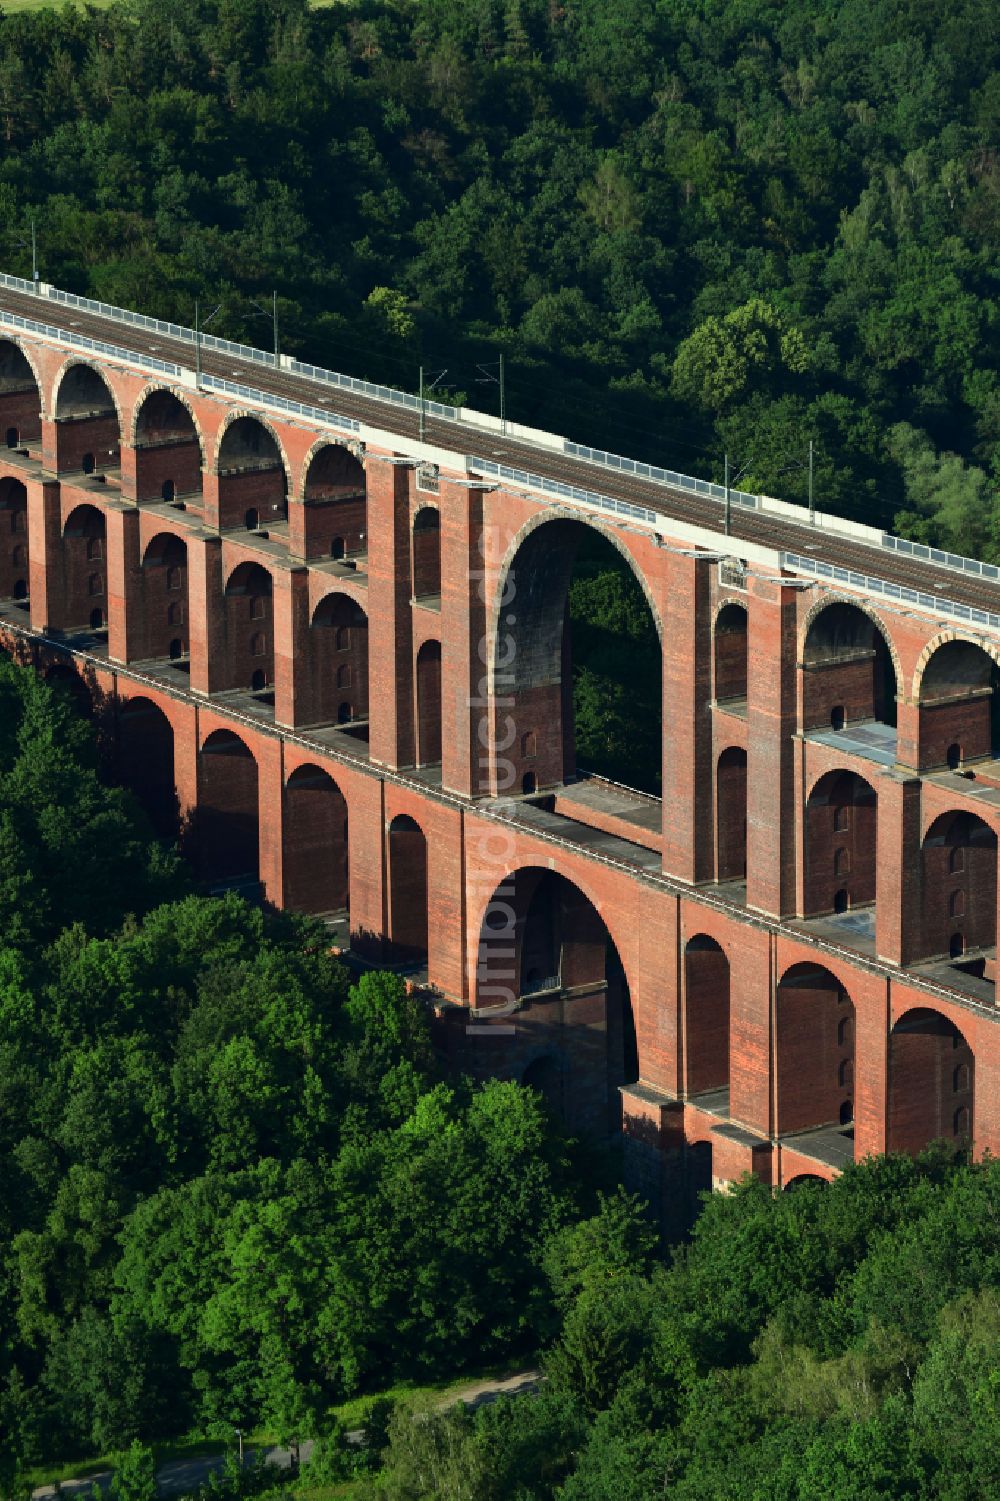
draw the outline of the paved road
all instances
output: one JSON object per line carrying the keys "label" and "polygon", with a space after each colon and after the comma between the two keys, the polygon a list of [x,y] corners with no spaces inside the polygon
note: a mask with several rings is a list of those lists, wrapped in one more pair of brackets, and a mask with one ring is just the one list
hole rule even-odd
{"label": "paved road", "polygon": [[[438,1405],[442,1410],[460,1401],[473,1410],[494,1401],[501,1395],[519,1395],[535,1390],[542,1378],[539,1370],[529,1369],[500,1380],[483,1380],[453,1389]],[[176,1497],[193,1492],[225,1464],[224,1454],[218,1453],[165,1463],[156,1473],[161,1497]],[[81,1501],[93,1491],[108,1489],[112,1476],[111,1470],[101,1470],[66,1481],[58,1489],[53,1485],[38,1486],[33,1493],[33,1501],[45,1501],[58,1495]],[[277,1446],[265,1450],[265,1462],[280,1470],[291,1466],[291,1450]],[[300,1458],[307,1462],[312,1452],[312,1441],[301,1444]],[[347,1435],[352,1442],[360,1442],[364,1430],[358,1430]],[[247,1449],[245,1460],[256,1457],[256,1451]]]}

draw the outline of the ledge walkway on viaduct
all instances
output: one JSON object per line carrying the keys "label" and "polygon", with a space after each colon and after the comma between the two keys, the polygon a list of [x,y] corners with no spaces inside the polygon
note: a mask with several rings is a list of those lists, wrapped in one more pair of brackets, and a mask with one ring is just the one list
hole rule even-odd
{"label": "ledge walkway on viaduct", "polygon": [[[761,497],[735,495],[728,531],[721,489],[470,412],[459,412],[248,349],[105,306],[3,277],[0,299],[0,627],[10,654],[69,684],[113,741],[119,769],[165,835],[179,832],[209,885],[257,888],[268,901],[328,916],[359,956],[408,968],[433,998],[457,1062],[535,1084],[578,1131],[625,1131],[632,1171],[651,1192],[678,1163],[691,1191],[751,1171],[777,1186],[831,1174],[870,1151],[917,1149],[941,1136],[1000,1150],[1000,1045],[995,998],[1000,812],[1000,584],[996,570]],[[633,570],[661,642],[662,799],[577,772],[565,608],[578,548],[597,533]]]}

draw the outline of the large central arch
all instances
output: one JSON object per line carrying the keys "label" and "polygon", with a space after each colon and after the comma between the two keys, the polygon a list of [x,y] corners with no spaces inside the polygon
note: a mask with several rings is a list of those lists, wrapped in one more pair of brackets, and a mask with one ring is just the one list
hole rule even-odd
{"label": "large central arch", "polygon": [[559,515],[527,524],[513,544],[502,569],[493,618],[493,686],[497,704],[494,733],[498,750],[496,776],[498,791],[553,787],[575,778],[578,758],[584,768],[658,792],[662,750],[661,679],[662,626],[642,575],[617,535],[576,517]]}
{"label": "large central arch", "polygon": [[628,982],[619,950],[603,917],[586,894],[565,876],[537,866],[524,866],[508,874],[495,889],[481,920],[476,977],[476,1004],[488,1014],[489,1008],[518,1012],[517,1070],[523,1082],[536,1085],[572,1128],[602,1135],[621,1124],[619,1086],[636,1081],[639,1072],[635,1029]]}

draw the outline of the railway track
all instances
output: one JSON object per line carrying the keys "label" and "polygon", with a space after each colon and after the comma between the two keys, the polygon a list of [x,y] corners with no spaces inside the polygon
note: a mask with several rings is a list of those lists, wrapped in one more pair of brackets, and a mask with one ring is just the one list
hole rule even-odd
{"label": "railway track", "polygon": [[[733,506],[730,536],[726,538],[719,503],[486,430],[428,415],[425,425],[426,442],[464,456],[472,448],[491,461],[644,506],[668,518],[695,525],[720,537],[720,550],[737,552],[741,540],[781,552],[804,554],[818,562],[849,569],[977,609],[1000,614],[1000,584],[920,560],[912,560],[839,533]],[[418,414],[373,398],[203,347],[201,363],[204,374],[249,385],[263,392],[314,405],[329,405],[342,414],[398,434],[401,439],[419,440]],[[143,328],[0,286],[0,308],[118,346],[141,358],[151,356],[192,368],[192,344]]]}

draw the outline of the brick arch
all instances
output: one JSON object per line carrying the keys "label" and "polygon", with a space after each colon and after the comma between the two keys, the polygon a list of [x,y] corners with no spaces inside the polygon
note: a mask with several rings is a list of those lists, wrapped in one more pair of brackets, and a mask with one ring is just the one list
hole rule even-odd
{"label": "brick arch", "polygon": [[4,326],[0,328],[0,339],[16,347],[25,359],[31,370],[38,391],[41,417],[45,420],[48,416],[48,406],[46,400],[46,390],[34,352],[20,339],[16,337],[14,331]]}
{"label": "brick arch", "polygon": [[830,591],[810,606],[800,627],[798,643],[798,660],[800,664],[804,659],[806,642],[813,623],[830,605],[841,604],[852,606],[866,615],[880,632],[887,646],[896,676],[897,693],[903,692],[905,680],[899,655],[889,627],[876,610],[863,599],[842,591]]}
{"label": "brick arch", "polygon": [[915,666],[912,687],[912,703],[919,703],[922,680],[931,659],[942,646],[954,641],[961,641],[983,650],[1000,668],[1000,644],[994,644],[984,637],[977,637],[972,633],[955,628],[942,630],[929,641],[922,650]]}
{"label": "brick arch", "polygon": [[716,945],[722,952],[731,966],[736,962],[738,950],[733,939],[724,930],[724,925],[720,923],[717,931],[713,925],[699,925],[696,919],[689,932],[686,927],[682,931],[682,942],[685,949],[692,944],[698,946],[707,942]]}
{"label": "brick arch", "polygon": [[[86,366],[94,370],[100,377],[110,393],[117,416],[121,438],[123,442],[127,426],[125,422],[121,400],[111,377],[115,372],[97,361],[84,358],[77,355],[71,355],[66,358],[60,367],[52,383],[50,412],[54,418],[57,409],[59,388],[70,369],[76,366]],[[45,404],[42,396],[43,410]]]}
{"label": "brick arch", "polygon": [[257,558],[244,558],[234,563],[225,576],[223,582],[223,595],[227,592],[235,574],[243,567],[258,567],[268,576],[273,593],[274,585],[274,572]]}
{"label": "brick arch", "polygon": [[736,593],[730,593],[719,596],[712,618],[713,633],[718,621],[719,617],[725,609],[731,606],[739,606],[748,616],[749,614],[747,598]]}
{"label": "brick arch", "polygon": [[950,1014],[933,1006],[909,1006],[893,1019],[887,1042],[888,1085],[887,1098],[887,1151],[918,1153],[934,1139],[954,1139],[975,1134],[977,1053],[965,1031],[955,1022]]}
{"label": "brick arch", "polygon": [[522,546],[535,531],[555,521],[570,521],[592,528],[617,550],[629,566],[642,590],[656,627],[661,647],[664,639],[664,629],[658,608],[639,564],[615,530],[600,523],[598,519],[584,513],[560,506],[551,506],[544,511],[529,518],[519,529],[511,540],[498,569],[498,584],[488,610],[487,634],[489,646],[489,670],[492,679],[495,668],[496,648],[502,603],[511,566]]}
{"label": "brick arch", "polygon": [[959,1035],[964,1045],[972,1050],[972,1043],[969,1036],[954,1018],[950,1011],[945,1011],[934,1005],[920,1005],[915,1004],[907,1006],[892,1018],[890,1032],[894,1031],[908,1018],[912,1019],[925,1016],[939,1018],[944,1025],[950,1028]]}
{"label": "brick arch", "polygon": [[215,435],[211,464],[209,470],[212,475],[219,476],[219,454],[225,434],[236,421],[245,418],[249,418],[257,422],[265,429],[275,442],[285,474],[288,494],[292,495],[293,479],[291,467],[284,446],[276,429],[270,419],[261,412],[241,407],[234,407],[228,409]]}
{"label": "brick arch", "polygon": [[208,445],[193,403],[181,389],[158,382],[151,381],[144,386],[133,403],[129,429],[129,444],[134,447],[136,440],[138,419],[142,408],[150,397],[160,392],[164,392],[174,397],[187,411],[192,420],[200,451],[202,464],[204,466],[208,449]]}
{"label": "brick arch", "polygon": [[[616,950],[629,988],[630,995],[635,996],[630,969],[625,957],[626,950],[605,909],[606,905],[594,888],[585,880],[532,860],[522,862],[497,864],[497,876],[491,893],[477,908],[477,922],[473,931],[475,935],[474,942],[479,943],[484,929],[486,913],[497,899],[504,900],[500,890],[509,882],[513,883],[518,874],[537,871],[541,874],[554,874],[559,876],[578,891],[589,903],[602,923]],[[622,916],[621,927],[625,929],[626,919]],[[497,828],[498,835],[504,837],[499,824]],[[478,993],[479,978],[477,974],[476,987]]]}
{"label": "brick arch", "polygon": [[[329,434],[316,439],[305,454],[299,466],[299,482],[293,493],[290,486],[289,495],[294,499],[303,500],[305,496],[305,486],[310,467],[314,459],[322,449],[331,446],[343,448],[361,463],[367,477],[367,469],[365,463],[366,444],[360,440]],[[219,437],[221,441],[221,431]]]}
{"label": "brick arch", "polygon": [[855,771],[854,767],[845,765],[837,765],[815,773],[812,780],[807,786],[805,792],[805,799],[807,803],[813,796],[820,783],[828,778],[832,780],[838,776],[845,774],[853,775],[869,789],[873,796],[878,796],[878,790],[875,784],[867,777]]}
{"label": "brick arch", "polygon": [[825,971],[844,990],[853,1007],[857,1005],[850,985],[860,981],[861,976],[852,975],[845,979],[836,960],[831,961],[831,956],[825,953],[821,959],[809,959],[797,958],[784,965],[777,980],[778,985],[785,983],[796,969],[802,970],[811,968]]}
{"label": "brick arch", "polygon": [[[250,743],[239,730],[227,725],[216,725],[205,730],[199,735],[198,748],[199,755],[211,748],[213,749],[229,743],[228,736],[239,742],[243,749],[258,764],[258,759]],[[209,747],[210,740],[215,742],[215,747]]]}
{"label": "brick arch", "polygon": [[685,1031],[685,1044],[683,1056],[685,1094],[690,1097],[730,1086],[732,962],[727,949],[711,934],[699,930],[686,939],[683,950],[683,996]]}
{"label": "brick arch", "polygon": [[[854,1116],[856,1065],[857,1004],[849,986],[831,966],[814,960],[799,960],[783,968],[776,989],[776,1134],[783,1137],[818,1128],[849,1127]],[[851,1063],[850,1084],[843,1076],[843,1063]]]}
{"label": "brick arch", "polygon": [[[555,507],[529,519],[517,532],[506,549],[488,611],[486,668],[489,756],[481,764],[480,778],[494,786],[519,784],[525,793],[564,782],[575,770],[574,714],[566,668],[564,609],[582,536],[592,533],[625,561],[657,630],[657,666],[662,677],[664,629],[642,569],[619,535],[564,507]],[[512,705],[516,705],[520,740],[511,741]],[[537,733],[537,749],[527,755],[524,732]],[[662,733],[662,705],[657,705],[657,733]]]}
{"label": "brick arch", "polygon": [[309,625],[314,623],[321,606],[327,601],[337,596],[344,596],[359,608],[367,617],[369,613],[369,604],[366,590],[347,577],[330,578],[329,587],[309,603]]}
{"label": "brick arch", "polygon": [[350,910],[349,828],[350,805],[341,785],[328,768],[315,761],[305,761],[287,773],[283,785],[282,849],[283,861],[283,904],[297,910],[316,913]]}

